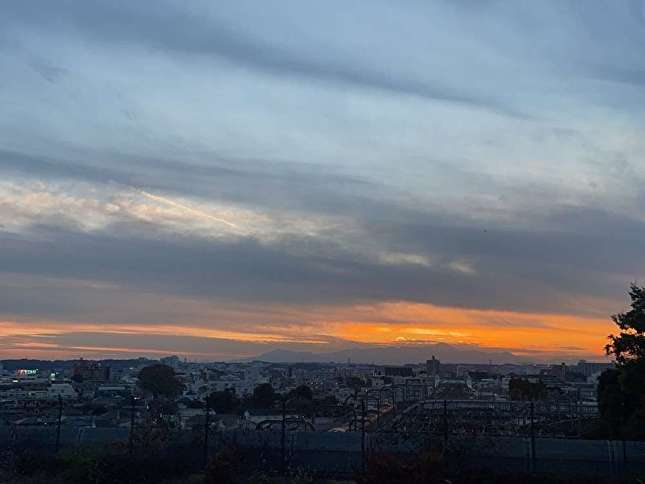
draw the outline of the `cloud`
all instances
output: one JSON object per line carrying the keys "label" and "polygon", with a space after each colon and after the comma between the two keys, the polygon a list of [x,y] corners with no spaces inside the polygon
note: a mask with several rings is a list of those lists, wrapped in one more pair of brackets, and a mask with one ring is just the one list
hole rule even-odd
{"label": "cloud", "polygon": [[384,253],[379,255],[379,259],[383,264],[390,265],[417,265],[426,267],[430,267],[432,263],[431,259],[427,256],[414,254],[402,253],[395,252],[393,253]]}
{"label": "cloud", "polygon": [[[231,17],[225,13],[220,19],[218,11],[199,3],[193,5],[192,9],[180,8],[175,2],[162,2],[153,9],[128,2],[98,2],[91,5],[80,5],[68,1],[52,10],[46,2],[41,4],[32,4],[11,9],[15,21],[40,28],[52,25],[51,18],[57,18],[57,28],[73,29],[101,42],[128,42],[150,46],[156,49],[187,54],[212,56],[277,75],[299,77],[314,81],[339,83],[362,88],[371,88],[443,102],[462,104],[468,107],[486,109],[509,115],[520,115],[518,111],[491,95],[478,95],[436,80],[410,77],[374,67],[337,56],[331,56],[322,51],[315,55],[306,50],[297,50],[293,44],[288,46],[254,35],[248,25],[230,25]],[[48,80],[65,70],[40,64],[34,67]],[[374,13],[370,10],[350,7],[349,12],[357,17]],[[232,8],[230,13],[247,13],[257,5],[248,4],[238,8]],[[267,11],[276,23],[284,23],[280,28],[291,29],[298,28],[286,22],[280,22],[280,18]],[[298,10],[298,5],[291,3],[290,8]],[[326,9],[318,13],[328,14],[330,10]],[[299,12],[308,16],[309,12]]]}
{"label": "cloud", "polygon": [[[645,267],[640,248],[645,225],[637,220],[608,217],[594,216],[584,223],[584,214],[574,211],[567,215],[569,231],[550,229],[534,230],[446,225],[429,222],[427,215],[385,224],[363,220],[358,227],[348,222],[306,232],[297,224],[289,228],[269,219],[266,224],[250,224],[243,235],[215,221],[194,224],[192,213],[167,214],[153,207],[144,209],[154,215],[127,218],[127,213],[100,227],[86,210],[79,213],[87,217],[85,232],[72,228],[80,223],[61,228],[45,225],[42,217],[35,218],[23,234],[4,233],[0,265],[7,272],[65,278],[97,280],[143,288],[148,291],[245,302],[301,304],[335,304],[356,301],[406,300],[468,308],[493,308],[523,311],[555,311],[606,315],[620,307],[623,289]],[[142,209],[128,205],[130,211],[138,214]],[[70,207],[64,211],[69,218],[75,213]],[[47,211],[38,206],[34,211],[47,215]],[[554,223],[560,226],[561,213]],[[594,258],[602,252],[607,258]]]}
{"label": "cloud", "polygon": [[[450,338],[451,330],[426,319],[423,327],[390,311],[391,305],[406,304],[531,314],[522,323],[527,343],[540,330],[560,327],[548,315],[602,318],[622,308],[624,287],[643,276],[645,150],[642,93],[644,26],[641,2],[608,7],[602,2],[405,2],[286,2],[275,8],[244,0],[216,8],[206,2],[159,2],[154,5],[121,1],[15,3],[0,18],[0,100],[4,115],[0,120],[0,313],[33,324],[37,320],[116,324],[185,324],[238,334],[244,326],[265,335],[260,308],[271,308],[267,317],[317,337],[333,315],[315,316],[320,309],[367,305],[381,314],[369,317],[391,322],[405,320],[412,333],[397,335],[411,341],[419,331]],[[494,318],[479,317],[491,328],[515,328],[519,319],[496,313]],[[212,303],[240,309],[211,318]]]}

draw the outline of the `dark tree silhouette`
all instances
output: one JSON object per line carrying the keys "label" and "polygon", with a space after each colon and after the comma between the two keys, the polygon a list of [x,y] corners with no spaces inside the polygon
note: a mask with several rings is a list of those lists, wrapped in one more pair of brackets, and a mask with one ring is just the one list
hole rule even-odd
{"label": "dark tree silhouette", "polygon": [[628,293],[631,299],[630,310],[613,315],[612,319],[620,331],[617,335],[611,334],[605,349],[607,354],[615,358],[617,368],[604,371],[600,378],[598,386],[598,400],[601,416],[609,427],[613,436],[636,438],[645,438],[645,288],[632,283]]}
{"label": "dark tree silhouette", "polygon": [[260,407],[272,407],[276,397],[275,392],[272,386],[268,383],[264,383],[257,386],[254,390],[252,399],[254,404]]}
{"label": "dark tree silhouette", "polygon": [[629,418],[635,411],[637,402],[628,395],[623,389],[621,383],[621,371],[617,369],[610,369],[603,372],[599,377],[597,391],[597,397],[600,414],[607,425],[613,438],[618,436],[621,428]]}
{"label": "dark tree silhouette", "polygon": [[361,389],[365,384],[361,378],[354,376],[350,376],[345,379],[345,384],[355,392],[359,392]]}
{"label": "dark tree silhouette", "polygon": [[289,398],[294,399],[310,401],[314,400],[313,399],[313,392],[309,386],[305,385],[301,385],[292,390],[289,394]]}
{"label": "dark tree silhouette", "polygon": [[211,409],[218,413],[227,414],[232,413],[238,409],[240,405],[240,400],[236,395],[234,390],[230,389],[226,389],[223,391],[212,392],[207,398],[207,403]]}
{"label": "dark tree silhouette", "polygon": [[509,383],[509,389],[511,400],[523,400],[525,401],[540,400],[546,399],[548,395],[548,391],[546,385],[541,380],[537,382],[532,382],[523,378],[512,377]]}
{"label": "dark tree silhouette", "polygon": [[306,385],[300,385],[288,393],[287,398],[287,402],[289,406],[298,412],[304,415],[311,415],[313,410],[313,391]]}
{"label": "dark tree silhouette", "polygon": [[156,364],[143,368],[138,375],[138,386],[143,390],[152,394],[154,399],[161,397],[170,398],[175,398],[179,396],[183,390],[184,386],[177,377],[172,367],[161,364]]}
{"label": "dark tree silhouette", "polygon": [[645,360],[645,288],[632,284],[629,291],[629,295],[631,299],[631,309],[626,312],[613,315],[612,319],[620,330],[618,335],[613,334],[609,336],[609,342],[605,348],[608,355],[613,355],[619,365],[624,365]]}

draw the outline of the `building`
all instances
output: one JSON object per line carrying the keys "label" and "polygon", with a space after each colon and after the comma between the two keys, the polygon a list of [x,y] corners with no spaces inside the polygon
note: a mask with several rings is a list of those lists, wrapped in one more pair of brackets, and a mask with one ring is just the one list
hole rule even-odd
{"label": "building", "polygon": [[110,367],[102,365],[100,362],[91,361],[80,359],[78,362],[74,363],[72,374],[72,379],[78,382],[82,382],[101,383],[109,381],[110,377]]}
{"label": "building", "polygon": [[160,363],[174,368],[178,368],[181,364],[181,360],[178,356],[174,355],[171,356],[160,358]]}
{"label": "building", "polygon": [[384,369],[384,375],[388,377],[413,377],[413,368],[408,366],[385,366]]}
{"label": "building", "polygon": [[606,370],[614,367],[613,363],[588,362],[584,360],[580,360],[575,367],[575,371],[582,374],[588,378],[592,376],[600,373]]}
{"label": "building", "polygon": [[35,380],[40,379],[40,373],[39,369],[20,368],[15,371],[15,378],[19,380]]}
{"label": "building", "polygon": [[70,383],[60,382],[52,382],[47,389],[47,399],[51,400],[55,400],[59,398],[63,400],[74,400],[78,398],[78,394],[74,388]]}
{"label": "building", "polygon": [[434,355],[432,355],[432,359],[426,361],[426,370],[428,375],[433,377],[439,375],[440,373],[440,360],[436,359]]}

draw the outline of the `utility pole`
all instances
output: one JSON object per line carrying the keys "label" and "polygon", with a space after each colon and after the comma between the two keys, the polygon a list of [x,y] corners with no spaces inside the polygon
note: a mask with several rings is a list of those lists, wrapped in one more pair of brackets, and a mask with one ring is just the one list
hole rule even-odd
{"label": "utility pole", "polygon": [[281,468],[283,475],[286,471],[286,395],[282,400],[282,411],[281,434]]}
{"label": "utility pole", "polygon": [[57,424],[56,441],[55,448],[57,454],[60,448],[61,427],[63,406],[62,397],[59,393],[58,398],[58,413]]}
{"label": "utility pole", "polygon": [[365,399],[361,399],[361,450],[362,470],[364,474],[366,467],[366,441],[365,424],[366,410]]}
{"label": "utility pole", "polygon": [[443,411],[444,443],[444,450],[447,446],[448,438],[448,417],[447,400],[444,399],[443,404]]}
{"label": "utility pole", "polygon": [[210,408],[208,396],[205,400],[205,418],[204,433],[203,454],[203,458],[204,468],[208,464],[209,446],[209,440],[210,418]]}
{"label": "utility pole", "polygon": [[377,409],[376,424],[376,428],[379,429],[380,429],[380,423],[381,403],[381,393],[379,390],[378,394],[377,403]]}
{"label": "utility pole", "polygon": [[135,414],[135,399],[134,395],[130,395],[130,427],[129,436],[128,449],[129,455],[133,455],[134,445],[134,436]]}
{"label": "utility pole", "polygon": [[535,442],[535,438],[534,405],[534,401],[530,401],[530,438],[531,458],[531,462],[530,469],[531,467],[531,472],[535,472],[536,455]]}

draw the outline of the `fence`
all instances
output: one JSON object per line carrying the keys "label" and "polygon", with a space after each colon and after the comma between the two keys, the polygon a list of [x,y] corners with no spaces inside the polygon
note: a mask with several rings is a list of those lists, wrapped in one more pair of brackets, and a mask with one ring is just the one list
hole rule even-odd
{"label": "fence", "polygon": [[[466,467],[492,467],[498,471],[515,471],[619,474],[645,471],[645,443],[597,440],[550,438],[539,432],[560,419],[578,415],[588,419],[594,412],[569,406],[549,407],[529,403],[436,401],[416,402],[402,410],[394,408],[384,414],[369,408],[365,399],[349,404],[305,409],[292,407],[284,400],[273,415],[257,422],[240,419],[244,430],[221,430],[217,425],[219,417],[207,407],[193,412],[203,417],[188,428],[181,421],[169,426],[163,408],[152,408],[133,398],[121,405],[114,425],[105,428],[95,416],[76,415],[78,407],[59,400],[54,405],[32,410],[0,409],[5,424],[0,424],[0,448],[27,449],[56,453],[61,449],[99,447],[130,455],[150,452],[166,452],[169,448],[194,460],[196,467],[202,466],[214,453],[228,447],[238,448],[263,469],[282,472],[299,467],[317,474],[344,476],[363,470],[372,455],[395,454],[403,458],[416,455],[423,450],[437,449]],[[319,427],[330,427],[342,421],[348,431],[318,431]],[[30,415],[7,425],[20,412]],[[516,419],[516,424],[505,427],[497,423]],[[475,422],[479,432],[471,433],[468,422]],[[503,435],[499,429],[516,433]]]}
{"label": "fence", "polygon": [[599,418],[597,406],[575,402],[544,402],[453,400],[427,400],[409,403],[400,411],[394,410],[378,428],[385,431],[420,432],[433,434],[496,435],[513,435],[567,438],[581,438],[587,425]]}

